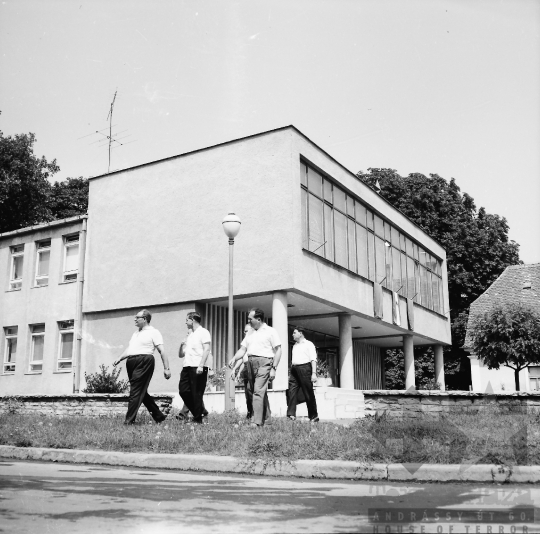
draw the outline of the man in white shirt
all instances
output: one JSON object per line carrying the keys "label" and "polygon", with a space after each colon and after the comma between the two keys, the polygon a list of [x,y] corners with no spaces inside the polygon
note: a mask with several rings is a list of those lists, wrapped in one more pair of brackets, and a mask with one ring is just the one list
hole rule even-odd
{"label": "man in white shirt", "polygon": [[300,327],[296,327],[293,332],[293,338],[296,343],[293,347],[292,352],[292,362],[289,379],[289,391],[287,417],[292,420],[296,420],[296,410],[298,393],[301,388],[307,405],[308,412],[308,416],[311,422],[315,423],[319,421],[315,396],[313,385],[317,382],[316,366],[317,358],[316,348],[313,343],[305,338],[304,333],[304,328]]}
{"label": "man in white shirt", "polygon": [[113,365],[116,367],[122,360],[127,359],[126,368],[130,383],[130,394],[128,408],[124,424],[134,424],[141,403],[143,403],[157,423],[161,423],[166,417],[160,410],[154,400],[147,392],[148,387],[154,372],[155,363],[154,356],[154,349],[157,349],[161,356],[163,362],[165,379],[169,379],[171,375],[168,359],[164,351],[163,340],[160,332],[150,325],[151,315],[148,310],[142,309],[135,317],[135,325],[138,329],[133,335],[127,348]]}
{"label": "man in white shirt", "polygon": [[[180,357],[184,359],[184,365],[180,376],[179,391],[185,405],[193,416],[193,422],[202,424],[204,407],[203,404],[203,397],[206,386],[208,371],[208,359],[211,348],[211,339],[209,331],[201,326],[201,317],[199,313],[195,312],[189,312],[186,318],[186,323],[188,330],[188,334],[180,349]],[[192,327],[192,332],[189,331]]]}
{"label": "man in white shirt", "polygon": [[264,312],[260,309],[254,308],[249,311],[248,320],[253,330],[242,342],[241,347],[229,364],[232,369],[235,361],[247,354],[251,373],[250,381],[253,393],[253,426],[262,426],[266,418],[265,399],[269,382],[274,380],[282,352],[280,339],[276,330],[268,326],[264,321]]}

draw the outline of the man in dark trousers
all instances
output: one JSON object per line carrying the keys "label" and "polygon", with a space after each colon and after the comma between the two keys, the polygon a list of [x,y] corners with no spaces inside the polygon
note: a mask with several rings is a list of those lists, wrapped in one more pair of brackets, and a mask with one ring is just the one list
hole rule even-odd
{"label": "man in dark trousers", "polygon": [[164,351],[163,340],[160,332],[150,325],[151,315],[148,310],[142,309],[135,317],[135,325],[138,329],[133,335],[127,348],[118,360],[114,362],[115,368],[122,360],[127,359],[126,367],[130,384],[130,394],[127,414],[124,424],[134,424],[141,403],[143,403],[158,424],[167,418],[158,407],[154,400],[147,392],[148,387],[154,372],[155,363],[153,350],[157,349],[161,356],[164,368],[164,377],[169,380],[171,374],[168,359]]}
{"label": "man in dark trousers", "polygon": [[179,392],[186,406],[193,416],[193,422],[201,424],[203,421],[203,397],[206,386],[208,371],[208,359],[211,348],[211,339],[209,331],[201,326],[201,317],[199,313],[195,312],[189,312],[186,318],[186,324],[188,328],[188,334],[180,349],[180,357],[184,359],[184,364],[180,377],[179,388]]}
{"label": "man in dark trousers", "polygon": [[287,417],[292,420],[296,419],[296,409],[299,390],[302,390],[306,401],[309,420],[314,423],[319,421],[313,384],[317,382],[316,368],[317,356],[316,349],[313,343],[305,338],[303,327],[296,327],[293,332],[293,338],[296,343],[293,347],[292,354],[292,362],[289,379],[289,397],[288,401]]}

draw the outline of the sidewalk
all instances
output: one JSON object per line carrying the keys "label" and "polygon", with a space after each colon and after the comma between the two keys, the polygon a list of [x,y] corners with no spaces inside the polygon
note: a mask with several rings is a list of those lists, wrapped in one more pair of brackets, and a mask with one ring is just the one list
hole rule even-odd
{"label": "sidewalk", "polygon": [[540,466],[512,466],[459,464],[455,465],[433,464],[363,464],[347,461],[301,460],[295,461],[252,459],[223,456],[171,454],[124,453],[112,451],[97,451],[62,449],[28,448],[9,446],[0,446],[0,459],[8,459],[48,461],[65,463],[92,464],[187,471],[197,471],[302,478],[405,482],[485,482],[497,484],[508,483],[540,483]]}

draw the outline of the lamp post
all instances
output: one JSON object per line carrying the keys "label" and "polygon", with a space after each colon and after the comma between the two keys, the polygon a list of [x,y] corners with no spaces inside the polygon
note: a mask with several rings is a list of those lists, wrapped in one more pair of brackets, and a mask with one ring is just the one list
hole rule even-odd
{"label": "lamp post", "polygon": [[[228,361],[230,361],[234,355],[233,336],[234,315],[233,312],[233,261],[234,239],[238,234],[240,230],[241,224],[240,218],[233,213],[229,213],[222,221],[223,229],[229,240],[229,289],[228,312]],[[231,371],[227,364],[226,368],[225,385],[225,411],[231,410],[235,408],[235,386],[231,380]]]}

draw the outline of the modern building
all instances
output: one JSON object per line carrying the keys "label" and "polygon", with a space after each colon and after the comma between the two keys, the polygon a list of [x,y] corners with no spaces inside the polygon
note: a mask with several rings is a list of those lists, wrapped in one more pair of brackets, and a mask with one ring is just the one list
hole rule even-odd
{"label": "modern building", "polygon": [[[158,362],[150,390],[154,392],[175,391],[181,364],[176,354],[186,332],[185,318],[188,311],[198,309],[212,335],[215,364],[219,369],[227,360],[228,241],[222,229],[222,217],[233,211],[243,221],[234,248],[234,345],[238,347],[249,308],[261,307],[283,340],[284,360],[290,359],[291,327],[303,325],[319,350],[319,356],[328,363],[335,386],[351,390],[384,388],[384,351],[389,348],[404,348],[407,387],[414,386],[414,345],[434,345],[437,379],[444,386],[442,347],[451,343],[448,298],[446,255],[442,246],[294,127],[289,126],[90,179],[87,243],[79,256],[79,285],[66,279],[65,260],[74,232],[86,232],[86,220],[59,222],[0,235],[0,282],[6,290],[0,308],[4,365],[0,381],[0,394],[31,392],[69,392],[84,389],[84,372],[95,372],[101,364],[110,365],[124,349],[133,330],[133,315],[143,307],[153,312],[152,324],[163,333],[174,381],[165,381]],[[71,370],[60,366],[65,325],[73,324],[76,334]],[[48,284],[39,280],[41,244],[51,242]],[[279,365],[274,388],[278,390],[287,388],[287,365]],[[42,369],[35,367],[36,337],[42,335]],[[24,269],[19,269],[17,256],[24,249]],[[77,300],[77,285],[85,287]],[[45,325],[44,332],[36,330],[36,325]]]}
{"label": "modern building", "polygon": [[[471,369],[472,387],[473,391],[482,392],[489,391],[500,392],[515,392],[514,370],[507,367],[501,367],[497,370],[491,370],[474,354],[471,344],[471,330],[476,318],[491,311],[495,306],[510,303],[521,303],[540,313],[540,264],[508,266],[504,271],[482,295],[471,304],[464,348],[469,351]],[[521,391],[540,391],[540,366],[532,366],[519,372]]]}

